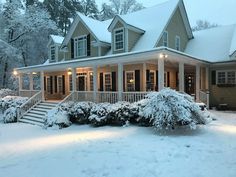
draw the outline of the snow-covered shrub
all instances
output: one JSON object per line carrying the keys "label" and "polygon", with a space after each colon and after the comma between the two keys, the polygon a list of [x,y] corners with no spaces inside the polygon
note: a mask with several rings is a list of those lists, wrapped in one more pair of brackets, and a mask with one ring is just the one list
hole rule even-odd
{"label": "snow-covered shrub", "polygon": [[166,88],[159,92],[155,93],[151,93],[147,95],[147,100],[146,104],[140,112],[140,116],[150,120],[153,125],[157,130],[168,129],[173,129],[177,127],[177,126],[188,125],[192,129],[196,128],[197,123],[198,124],[204,124],[206,123],[206,119],[205,117],[200,110],[199,106],[193,101],[192,97],[186,94],[180,93],[175,91],[168,88]]}
{"label": "snow-covered shrub", "polygon": [[17,108],[15,107],[11,107],[7,109],[4,113],[3,118],[3,122],[6,123],[12,123],[17,122]]}
{"label": "snow-covered shrub", "polygon": [[108,123],[108,116],[107,118],[109,111],[109,110],[111,106],[111,104],[109,103],[97,103],[99,104],[95,104],[92,108],[90,112],[90,115],[88,119],[89,119],[90,123],[94,126],[100,126],[107,125]]}
{"label": "snow-covered shrub", "polygon": [[73,104],[73,105],[68,111],[69,116],[71,121],[74,122],[81,124],[87,124],[89,123],[89,119],[88,119],[90,115],[90,112],[92,108],[94,105],[94,103],[90,102],[80,102]]}
{"label": "snow-covered shrub", "polygon": [[13,90],[9,89],[1,89],[0,92],[0,98],[3,98],[7,96],[15,96],[16,94]]}
{"label": "snow-covered shrub", "polygon": [[49,111],[48,111],[45,121],[45,127],[59,126],[57,127],[62,128],[68,127],[72,124],[69,119],[68,114],[67,112],[59,108],[55,108],[53,109]]}

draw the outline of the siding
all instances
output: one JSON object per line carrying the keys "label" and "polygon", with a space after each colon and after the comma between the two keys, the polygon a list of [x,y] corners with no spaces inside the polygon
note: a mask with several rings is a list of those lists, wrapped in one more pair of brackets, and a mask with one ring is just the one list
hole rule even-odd
{"label": "siding", "polygon": [[130,52],[137,42],[141,36],[141,34],[135,32],[130,30],[128,30],[128,51]]}
{"label": "siding", "polygon": [[[168,47],[174,49],[175,49],[175,38],[177,34],[180,38],[180,51],[184,52],[184,51],[189,40],[188,39],[187,31],[186,31],[184,23],[180,12],[179,8],[178,8],[175,13],[168,25],[166,29],[164,30],[168,32]],[[159,42],[158,41],[157,47],[163,46],[163,40],[162,36]]]}

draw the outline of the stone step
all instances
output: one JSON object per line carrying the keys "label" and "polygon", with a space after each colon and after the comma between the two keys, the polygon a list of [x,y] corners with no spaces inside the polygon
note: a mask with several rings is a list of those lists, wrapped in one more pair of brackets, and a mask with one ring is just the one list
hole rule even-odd
{"label": "stone step", "polygon": [[42,105],[36,105],[35,109],[36,108],[45,109],[46,110],[50,110],[54,108],[55,107],[51,107]]}
{"label": "stone step", "polygon": [[36,118],[44,119],[45,117],[45,115],[40,115],[32,113],[28,113],[24,116],[28,116]]}
{"label": "stone step", "polygon": [[31,110],[27,113],[31,113],[45,116],[46,114],[46,112],[42,111],[40,111],[32,109],[33,110]]}
{"label": "stone step", "polygon": [[23,118],[19,120],[19,122],[32,124],[33,125],[44,126],[44,123],[43,123],[36,121],[25,119]]}
{"label": "stone step", "polygon": [[38,118],[26,115],[25,116],[24,115],[22,119],[25,119],[38,122],[40,123],[44,123],[44,119],[42,118]]}

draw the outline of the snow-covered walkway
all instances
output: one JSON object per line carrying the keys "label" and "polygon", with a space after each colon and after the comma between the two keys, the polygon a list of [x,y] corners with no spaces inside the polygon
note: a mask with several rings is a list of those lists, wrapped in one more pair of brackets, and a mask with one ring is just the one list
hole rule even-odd
{"label": "snow-covered walkway", "polygon": [[177,134],[161,135],[155,134],[151,128],[147,128],[131,126],[122,128],[118,127],[110,127],[92,128],[88,126],[80,126],[74,125],[69,128],[61,130],[45,130],[40,127],[17,123],[15,124],[4,124],[0,123],[0,176],[3,177],[236,177],[236,112],[213,112],[219,119],[206,126],[202,126],[194,133],[181,131]]}

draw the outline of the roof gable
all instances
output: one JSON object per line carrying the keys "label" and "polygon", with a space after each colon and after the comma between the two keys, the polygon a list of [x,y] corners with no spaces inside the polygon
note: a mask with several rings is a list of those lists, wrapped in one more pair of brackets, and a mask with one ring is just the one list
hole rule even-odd
{"label": "roof gable", "polygon": [[61,45],[64,39],[64,37],[57,35],[50,35],[49,41],[47,45],[48,48],[51,44],[52,46],[52,43],[57,45]]}

